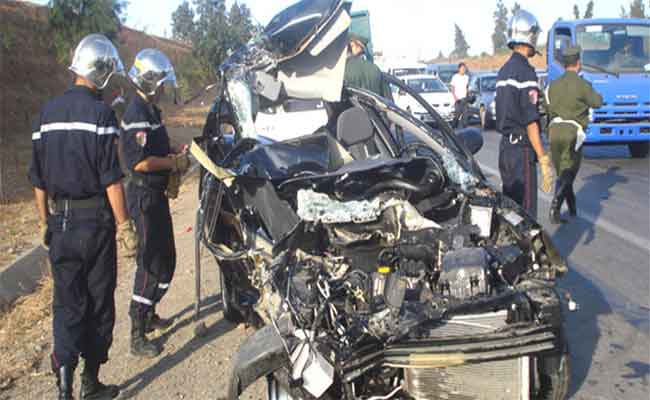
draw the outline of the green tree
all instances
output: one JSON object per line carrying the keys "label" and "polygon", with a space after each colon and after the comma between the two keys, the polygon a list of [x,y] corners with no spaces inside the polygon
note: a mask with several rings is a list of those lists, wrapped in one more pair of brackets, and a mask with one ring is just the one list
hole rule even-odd
{"label": "green tree", "polygon": [[645,5],[642,0],[634,0],[630,3],[628,11],[624,6],[620,6],[620,16],[623,18],[647,18],[646,13]]}
{"label": "green tree", "polygon": [[594,17],[594,1],[592,0],[590,0],[588,4],[587,5],[586,10],[584,15],[584,19],[590,19]]}
{"label": "green tree", "polygon": [[573,10],[574,18],[575,19],[580,19],[580,13],[579,8],[577,4],[574,4]]}
{"label": "green tree", "polygon": [[645,5],[642,0],[633,0],[631,4],[630,5],[630,17],[633,18],[646,18]]}
{"label": "green tree", "polygon": [[228,15],[228,22],[230,29],[230,41],[229,45],[232,47],[238,47],[247,43],[250,39],[255,28],[252,19],[250,9],[244,4],[239,4],[236,2],[232,5]]}
{"label": "green tree", "polygon": [[189,43],[193,41],[195,33],[194,22],[194,13],[189,2],[186,0],[172,13],[172,34],[174,39],[184,42]]}
{"label": "green tree", "polygon": [[495,54],[499,51],[507,48],[507,35],[508,15],[508,11],[504,4],[503,5],[503,0],[497,0],[496,9],[493,14],[493,17],[495,25],[494,31],[492,35],[493,51]]}
{"label": "green tree", "polygon": [[464,34],[460,27],[455,23],[455,48],[453,54],[458,58],[464,58],[468,56],[468,51],[470,47],[467,42],[465,38]]}
{"label": "green tree", "polygon": [[91,33],[100,33],[115,41],[122,25],[122,15],[128,4],[126,0],[50,0],[48,22],[53,34],[52,39],[59,62],[67,62],[71,57],[72,51],[83,37]]}

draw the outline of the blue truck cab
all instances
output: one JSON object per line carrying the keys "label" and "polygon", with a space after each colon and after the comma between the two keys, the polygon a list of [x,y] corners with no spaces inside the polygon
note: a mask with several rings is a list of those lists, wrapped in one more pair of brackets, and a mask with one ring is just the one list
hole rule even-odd
{"label": "blue truck cab", "polygon": [[547,51],[548,69],[548,83],[558,78],[564,73],[560,56],[562,49],[570,45],[581,45],[582,74],[603,97],[605,103],[601,108],[592,110],[585,144],[625,144],[629,146],[632,156],[636,158],[647,157],[650,143],[650,19],[589,19],[587,20],[557,21],[549,32]]}

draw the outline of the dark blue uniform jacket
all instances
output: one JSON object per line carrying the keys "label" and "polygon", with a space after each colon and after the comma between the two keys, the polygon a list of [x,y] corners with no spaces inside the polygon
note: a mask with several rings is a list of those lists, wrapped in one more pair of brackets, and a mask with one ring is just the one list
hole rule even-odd
{"label": "dark blue uniform jacket", "polygon": [[135,178],[150,188],[158,190],[166,190],[169,175],[169,171],[159,171],[147,173],[142,173],[133,171],[136,165],[150,156],[167,157],[171,152],[170,140],[166,129],[162,122],[160,110],[154,105],[148,103],[138,95],[135,95],[124,114],[122,124],[121,144],[126,166]]}
{"label": "dark blue uniform jacket", "polygon": [[71,199],[76,200],[104,196],[106,187],[120,180],[123,176],[118,159],[117,141],[119,134],[118,124],[113,110],[102,101],[99,95],[84,86],[74,86],[63,94],[47,103],[34,125],[32,136],[33,148],[32,160],[29,172],[29,179],[32,185],[45,191],[54,199]]}
{"label": "dark blue uniform jacket", "polygon": [[515,52],[498,72],[496,100],[496,123],[497,131],[506,136],[512,135],[516,138],[526,138],[526,128],[531,122],[538,121],[540,117],[538,109],[539,91],[537,76],[535,71],[526,58],[520,54]]}

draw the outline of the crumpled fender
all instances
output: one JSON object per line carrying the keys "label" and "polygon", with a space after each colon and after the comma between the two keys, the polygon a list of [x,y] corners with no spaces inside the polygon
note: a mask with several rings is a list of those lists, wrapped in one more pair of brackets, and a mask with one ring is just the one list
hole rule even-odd
{"label": "crumpled fender", "polygon": [[228,393],[229,399],[238,399],[245,389],[259,379],[268,375],[279,369],[290,365],[290,361],[287,354],[281,338],[273,325],[267,325],[250,336],[240,347],[234,358],[234,364],[231,379],[229,384]]}

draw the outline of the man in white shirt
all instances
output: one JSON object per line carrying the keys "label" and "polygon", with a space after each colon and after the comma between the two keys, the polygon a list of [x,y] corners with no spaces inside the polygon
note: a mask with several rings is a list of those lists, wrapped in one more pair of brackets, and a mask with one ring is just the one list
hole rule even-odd
{"label": "man in white shirt", "polygon": [[468,93],[469,76],[466,74],[467,68],[464,63],[460,63],[457,72],[453,77],[451,81],[451,89],[455,102],[455,109],[454,126],[458,128],[464,128],[467,124],[466,106],[467,108],[466,100]]}

